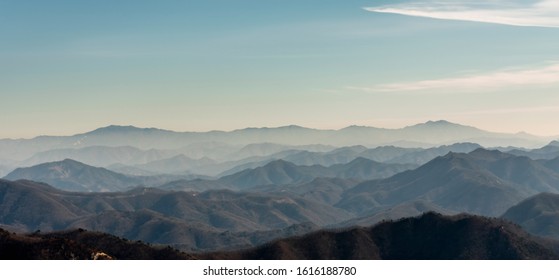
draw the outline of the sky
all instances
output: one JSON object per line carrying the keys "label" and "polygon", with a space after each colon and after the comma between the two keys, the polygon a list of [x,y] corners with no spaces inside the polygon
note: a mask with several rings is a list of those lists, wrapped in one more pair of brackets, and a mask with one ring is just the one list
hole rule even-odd
{"label": "sky", "polygon": [[274,127],[294,124],[312,128],[337,129],[352,125],[394,128],[440,119],[498,132],[526,132],[538,135],[559,135],[559,1],[508,0],[463,1],[257,0],[96,0],[0,0],[0,138],[27,138],[39,135],[70,135],[113,124],[187,131],[231,130],[247,127]]}

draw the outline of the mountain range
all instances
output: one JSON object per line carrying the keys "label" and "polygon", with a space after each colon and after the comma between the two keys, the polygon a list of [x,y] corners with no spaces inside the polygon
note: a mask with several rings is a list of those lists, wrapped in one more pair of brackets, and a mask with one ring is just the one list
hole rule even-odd
{"label": "mountain range", "polygon": [[369,181],[364,182],[347,191],[337,207],[358,213],[362,213],[410,201],[419,200],[428,201],[447,210],[493,216],[499,216],[510,207],[530,196],[540,192],[559,192],[559,174],[548,168],[541,162],[492,150],[478,149],[470,153],[450,153],[442,157],[437,158],[414,170],[406,171],[386,179]]}
{"label": "mountain range", "polygon": [[133,188],[133,187],[149,185],[158,185],[169,181],[181,179],[181,176],[131,176],[118,173],[102,168],[90,166],[70,159],[66,159],[62,161],[40,164],[39,165],[25,168],[18,168],[7,175],[4,179],[11,180],[16,180],[23,179],[46,183],[63,190],[81,192],[92,192],[121,191]]}
{"label": "mountain range", "polygon": [[281,160],[272,161],[264,166],[253,169],[248,169],[231,175],[225,176],[219,179],[220,182],[233,186],[240,189],[244,189],[258,186],[275,185],[299,184],[310,182],[316,178],[323,177],[347,179],[366,180],[390,177],[390,176],[415,167],[414,165],[392,164],[385,164],[376,162],[363,158],[358,158],[346,164],[339,164],[326,167],[320,165],[304,166],[299,166],[287,161]]}
{"label": "mountain range", "polygon": [[[363,175],[403,166],[378,163],[361,157],[345,165],[319,166],[299,166],[280,159],[262,167],[247,170],[215,180],[174,181],[155,188],[134,188],[130,182],[145,183],[149,177],[128,177],[100,168],[92,167],[70,160],[16,170],[6,178],[16,180],[24,177],[42,182],[0,180],[0,224],[17,231],[58,230],[78,228],[105,232],[128,238],[169,245],[192,251],[228,248],[244,248],[296,233],[302,234],[321,227],[335,228],[357,225],[369,226],[381,221],[419,215],[432,210],[449,215],[461,212],[497,217],[528,197],[544,192],[559,193],[559,174],[547,166],[554,166],[555,160],[533,160],[524,156],[517,156],[494,150],[477,149],[469,153],[451,153],[436,158],[416,169],[404,168],[400,171],[390,171],[393,175],[371,180]],[[104,186],[121,186],[103,194]],[[528,231],[544,235],[528,227]],[[523,220],[515,219],[521,225],[525,224]],[[74,192],[67,192],[61,189],[69,189]],[[504,218],[514,220],[505,214]],[[55,188],[44,183],[52,183]]]}
{"label": "mountain range", "polygon": [[529,157],[533,159],[542,159],[546,160],[553,159],[559,157],[559,141],[552,141],[547,145],[543,147],[535,149],[528,150],[524,149],[515,149],[507,151],[508,153],[521,156],[525,156]]}
{"label": "mountain range", "polygon": [[508,134],[488,132],[473,127],[456,124],[445,121],[431,121],[399,129],[386,129],[382,128],[353,126],[338,130],[322,130],[293,126],[273,128],[248,128],[226,132],[222,131],[198,132],[177,132],[153,128],[139,128],[131,126],[110,126],[71,136],[41,136],[31,139],[6,139],[0,140],[0,158],[11,159],[21,161],[29,158],[38,153],[58,149],[72,149],[96,146],[116,147],[129,146],[144,150],[155,149],[178,149],[201,143],[224,143],[228,145],[247,145],[257,143],[273,143],[283,145],[325,145],[340,146],[363,145],[373,147],[392,144],[398,144],[402,146],[410,139],[429,147],[460,142],[474,142],[486,147],[499,146],[525,146],[532,147],[541,145],[552,140],[524,134]]}
{"label": "mountain range", "polygon": [[[253,242],[265,242],[289,233],[306,232],[318,226],[341,222],[352,217],[347,211],[324,204],[298,197],[282,196],[275,194],[253,193],[246,194],[220,190],[201,193],[173,192],[155,189],[139,188],[127,192],[89,193],[67,192],[53,188],[45,184],[28,181],[13,181],[0,180],[0,225],[22,232],[47,231],[80,228],[105,232],[132,239],[137,239],[155,243],[172,244],[176,247],[196,250],[253,246]],[[304,223],[308,226],[296,226]]]}
{"label": "mountain range", "polygon": [[[316,178],[322,177],[361,180],[365,180],[388,177],[398,173],[415,167],[415,165],[407,164],[387,164],[375,162],[364,158],[358,158],[347,164],[339,164],[326,167],[318,165],[308,166],[299,166],[289,162],[281,160],[273,161],[262,167],[244,170],[234,174],[222,177],[218,180],[202,179],[188,180],[190,176],[170,175],[135,176],[118,173],[104,168],[90,166],[70,159],[57,162],[46,163],[35,166],[15,169],[4,178],[8,180],[18,180],[23,179],[46,183],[63,190],[74,191],[94,191],[98,192],[111,191],[122,191],[138,186],[159,187],[163,189],[186,190],[234,189],[238,190],[267,185],[282,185],[306,183],[310,182]],[[183,156],[178,156],[168,160],[158,161],[150,164],[156,172],[160,166],[177,166],[182,167],[184,162],[190,162],[190,159]]]}
{"label": "mountain range", "polygon": [[[7,175],[0,182],[0,228],[0,245],[13,257],[47,259],[74,258],[87,259],[94,255],[122,259],[131,256],[110,251],[107,244],[138,254],[138,258],[285,259],[556,259],[559,246],[559,182],[559,141],[524,134],[498,134],[444,121],[429,122],[399,129],[386,129],[353,126],[337,130],[322,130],[291,126],[275,128],[250,128],[232,131],[184,132],[117,126],[111,126],[72,136],[43,136],[31,139],[0,139],[0,175]],[[155,248],[127,240],[138,240],[174,248]],[[14,248],[22,248],[32,253],[14,255]],[[69,250],[47,249],[52,246],[64,246]],[[102,242],[104,247],[96,247],[94,242]]]}

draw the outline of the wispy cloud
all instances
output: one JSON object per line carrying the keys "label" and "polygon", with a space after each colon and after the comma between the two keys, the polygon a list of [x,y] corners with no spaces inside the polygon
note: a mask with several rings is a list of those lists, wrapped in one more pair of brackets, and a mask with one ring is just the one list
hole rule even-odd
{"label": "wispy cloud", "polygon": [[523,114],[532,113],[559,113],[559,106],[537,106],[535,107],[523,107],[509,108],[505,108],[486,110],[481,110],[462,112],[451,113],[447,113],[446,115],[457,116],[476,116],[499,115]]}
{"label": "wispy cloud", "polygon": [[460,77],[438,79],[376,85],[372,87],[347,87],[347,89],[371,92],[398,92],[421,91],[445,91],[460,92],[474,90],[486,91],[512,87],[529,86],[542,86],[554,84],[559,84],[559,63],[549,65],[534,69],[510,70],[506,70]]}
{"label": "wispy cloud", "polygon": [[438,19],[468,21],[518,26],[559,28],[559,1],[555,0],[550,0],[534,1],[533,3],[515,4],[511,4],[511,1],[486,1],[482,2],[458,0],[445,2],[435,1],[426,1],[377,7],[368,7],[363,9],[368,11],[380,13],[388,13]]}

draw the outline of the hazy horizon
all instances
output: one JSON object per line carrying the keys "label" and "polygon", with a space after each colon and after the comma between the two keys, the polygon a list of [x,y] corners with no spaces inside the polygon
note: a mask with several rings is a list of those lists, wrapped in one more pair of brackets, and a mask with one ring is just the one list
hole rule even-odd
{"label": "hazy horizon", "polygon": [[[98,127],[91,128],[83,130],[69,132],[68,134],[48,134],[32,135],[28,137],[0,137],[0,140],[11,139],[11,140],[26,139],[32,139],[36,137],[47,136],[61,136],[63,137],[77,135],[91,132],[96,130],[113,126],[120,127],[134,127],[140,129],[157,129],[181,133],[186,132],[203,133],[215,131],[226,132],[248,129],[272,129],[293,126],[309,129],[324,130],[341,130],[349,127],[356,126],[362,127],[395,130],[401,129],[412,126],[424,124],[431,122],[447,122],[451,124],[471,127],[489,132],[509,134],[517,134],[526,133],[525,131],[515,131],[511,132],[503,131],[496,131],[483,129],[478,127],[446,120],[426,120],[428,121],[417,123],[411,123],[403,126],[393,127],[386,127],[367,125],[350,125],[339,127],[313,127],[295,124],[290,124],[274,126],[265,126],[251,127],[251,126],[228,129],[191,130],[179,130],[162,127],[156,127],[126,124],[109,124]],[[529,134],[536,137],[549,138],[559,137],[559,135],[541,135],[528,133]]]}
{"label": "hazy horizon", "polygon": [[515,133],[522,132],[540,136],[559,136],[559,128],[553,121],[559,114],[559,19],[559,4],[552,0],[476,1],[373,1],[303,0],[291,1],[229,0],[154,1],[96,1],[91,3],[65,0],[4,1],[0,3],[0,35],[4,39],[0,49],[0,96],[4,104],[0,120],[0,139],[30,138],[41,135],[73,135],[114,124],[182,131],[234,130],[249,127],[276,127],[292,125],[321,129],[339,129],[353,125],[387,128],[398,128],[440,119],[493,132]]}

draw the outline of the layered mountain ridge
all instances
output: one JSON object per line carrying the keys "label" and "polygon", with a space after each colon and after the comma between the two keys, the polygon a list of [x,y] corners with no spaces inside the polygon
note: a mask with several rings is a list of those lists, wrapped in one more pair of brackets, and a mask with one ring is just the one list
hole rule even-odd
{"label": "layered mountain ridge", "polygon": [[340,146],[362,145],[373,146],[386,145],[392,143],[403,143],[410,139],[432,146],[462,142],[475,142],[485,146],[531,146],[542,144],[552,139],[539,139],[535,136],[527,135],[494,133],[445,121],[429,122],[399,129],[389,129],[369,127],[350,127],[338,130],[322,130],[291,126],[272,128],[248,128],[226,132],[222,131],[198,132],[177,132],[153,128],[139,128],[131,126],[109,126],[85,133],[71,136],[42,136],[31,139],[6,139],[0,140],[0,158],[10,158],[18,160],[24,160],[37,153],[55,149],[63,149],[96,146],[107,146],[111,147],[126,146],[131,146],[142,149],[177,149],[192,144],[207,142],[219,142],[231,145],[245,145],[266,142],[287,145],[309,145],[318,144]]}
{"label": "layered mountain ridge", "polygon": [[[73,246],[74,237],[82,235],[73,230],[104,232],[121,238],[165,245],[196,254],[187,257],[205,258],[356,259],[498,259],[555,258],[559,228],[556,224],[559,187],[559,160],[557,142],[524,134],[498,134],[443,121],[435,121],[399,129],[387,129],[353,126],[338,130],[322,130],[293,126],[274,128],[251,128],[226,132],[221,131],[180,133],[167,130],[112,126],[73,136],[57,137],[44,136],[26,140],[0,140],[0,172],[7,176],[0,181],[0,227],[15,232],[65,232],[18,236],[17,240],[5,239],[13,245],[20,241],[39,258],[66,258],[76,253],[53,250],[52,257],[35,250],[56,244],[84,250],[83,258],[102,252],[86,244]],[[445,244],[447,251],[429,240],[429,233]],[[534,237],[496,217],[517,223]],[[431,214],[420,216],[428,211],[448,215],[467,214],[450,217]],[[101,235],[88,234],[100,243],[106,238]],[[459,231],[468,232],[470,236],[460,235]],[[185,258],[179,254],[172,258]]]}

